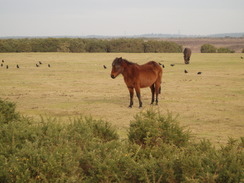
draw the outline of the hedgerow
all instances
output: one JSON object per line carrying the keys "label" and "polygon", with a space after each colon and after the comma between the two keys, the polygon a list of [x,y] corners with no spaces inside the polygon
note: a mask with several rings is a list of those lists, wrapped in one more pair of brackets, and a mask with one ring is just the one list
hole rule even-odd
{"label": "hedgerow", "polygon": [[244,137],[239,140],[230,138],[227,144],[217,148],[208,140],[203,140],[199,142],[195,142],[189,131],[181,127],[172,114],[162,115],[158,112],[151,110],[139,113],[131,122],[128,132],[128,140],[121,140],[115,128],[107,122],[100,120],[96,120],[91,117],[81,117],[73,119],[66,124],[53,118],[43,117],[37,120],[19,115],[15,110],[15,104],[0,99],[1,103],[0,114],[6,114],[2,111],[12,111],[7,115],[2,115],[0,119],[0,183],[15,182],[170,182],[215,182],[219,183],[228,182],[242,182],[244,179],[243,173],[244,163],[244,155],[243,151],[244,143]]}
{"label": "hedgerow", "polygon": [[132,38],[104,39],[92,39],[70,38],[34,38],[32,39],[0,39],[0,52],[70,52],[74,53],[89,52],[112,52],[119,53],[117,52],[134,53],[148,53],[152,52],[163,53],[182,53],[182,46],[176,43],[168,41],[152,40],[148,41],[143,39]]}

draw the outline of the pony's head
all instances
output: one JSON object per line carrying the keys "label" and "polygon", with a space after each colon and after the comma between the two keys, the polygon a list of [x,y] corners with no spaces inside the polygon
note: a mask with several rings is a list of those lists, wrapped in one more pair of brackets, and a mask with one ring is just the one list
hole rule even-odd
{"label": "pony's head", "polygon": [[122,61],[123,61],[122,57],[118,58],[115,58],[112,64],[111,78],[115,79],[118,75],[122,73],[124,69],[122,65]]}

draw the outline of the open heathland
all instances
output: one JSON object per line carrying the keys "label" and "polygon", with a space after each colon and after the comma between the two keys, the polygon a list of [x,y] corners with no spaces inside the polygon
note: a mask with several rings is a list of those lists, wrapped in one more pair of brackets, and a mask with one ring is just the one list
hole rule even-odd
{"label": "open heathland", "polygon": [[[10,101],[15,102],[17,106],[16,110],[22,114],[38,118],[41,116],[46,116],[57,117],[66,122],[69,117],[76,117],[82,115],[90,115],[97,119],[102,119],[109,122],[118,129],[121,136],[126,137],[127,132],[130,122],[138,112],[144,111],[152,107],[164,114],[171,113],[175,116],[182,126],[186,126],[194,135],[196,139],[206,138],[217,144],[227,143],[229,137],[238,138],[244,135],[244,59],[242,59],[243,53],[221,54],[211,54],[193,53],[189,65],[184,64],[182,53],[65,53],[0,53],[0,62],[4,60],[2,67],[0,67],[0,95],[2,99],[6,99]],[[149,88],[141,89],[141,93],[143,105],[142,109],[138,109],[138,100],[134,96],[134,105],[132,109],[128,108],[129,102],[129,93],[121,75],[114,80],[110,78],[111,64],[115,57],[123,57],[130,61],[140,64],[153,60],[164,64],[162,84],[162,91],[159,97],[159,106],[150,106],[151,95]],[[184,73],[186,69],[189,73]]]}

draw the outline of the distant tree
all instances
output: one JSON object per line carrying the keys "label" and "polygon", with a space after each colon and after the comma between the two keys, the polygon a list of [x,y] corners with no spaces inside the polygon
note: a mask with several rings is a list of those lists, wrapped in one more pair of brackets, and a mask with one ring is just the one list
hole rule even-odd
{"label": "distant tree", "polygon": [[86,52],[85,48],[85,44],[83,39],[78,38],[76,39],[70,39],[70,51],[73,52]]}
{"label": "distant tree", "polygon": [[177,44],[173,42],[165,41],[160,41],[150,40],[144,43],[144,52],[147,53],[151,52],[160,53],[175,53],[182,52],[182,46]]}
{"label": "distant tree", "polygon": [[216,49],[217,51],[216,47],[210,44],[205,44],[201,46],[201,53],[216,53]]}
{"label": "distant tree", "polygon": [[32,52],[32,47],[30,43],[30,40],[28,39],[18,39],[20,40],[16,40],[16,52]]}
{"label": "distant tree", "polygon": [[86,51],[89,52],[106,52],[107,48],[105,42],[103,40],[93,39],[89,39],[91,40],[87,40],[86,45]]}
{"label": "distant tree", "polygon": [[135,53],[140,53],[144,52],[143,43],[144,41],[141,39],[128,39],[123,38],[119,39],[114,39],[109,41],[108,43],[110,51],[111,52],[125,52],[130,53],[128,52]]}

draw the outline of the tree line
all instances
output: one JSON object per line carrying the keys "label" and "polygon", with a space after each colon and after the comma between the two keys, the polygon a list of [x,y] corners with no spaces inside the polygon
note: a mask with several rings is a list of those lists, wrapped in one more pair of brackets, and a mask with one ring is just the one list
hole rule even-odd
{"label": "tree line", "polygon": [[0,52],[71,52],[75,53],[88,52],[114,52],[147,53],[175,53],[182,52],[183,49],[182,46],[174,42],[155,40],[133,39],[126,38],[112,39],[93,39],[71,38],[35,38],[29,39],[0,39]]}

